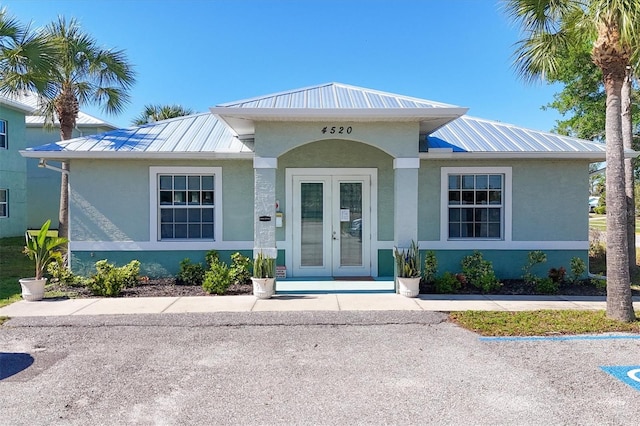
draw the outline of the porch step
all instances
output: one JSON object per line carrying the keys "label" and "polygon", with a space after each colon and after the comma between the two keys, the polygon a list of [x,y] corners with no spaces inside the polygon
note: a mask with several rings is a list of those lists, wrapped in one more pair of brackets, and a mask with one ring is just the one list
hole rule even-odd
{"label": "porch step", "polygon": [[277,280],[276,285],[276,294],[315,294],[338,293],[395,293],[395,286],[393,280],[367,280],[365,281],[359,280]]}

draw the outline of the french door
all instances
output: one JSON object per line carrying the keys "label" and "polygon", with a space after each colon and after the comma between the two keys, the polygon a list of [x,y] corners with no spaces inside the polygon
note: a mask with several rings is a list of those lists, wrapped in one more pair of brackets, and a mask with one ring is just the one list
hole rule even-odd
{"label": "french door", "polygon": [[371,276],[370,250],[371,234],[371,175],[294,175],[293,184],[293,276]]}

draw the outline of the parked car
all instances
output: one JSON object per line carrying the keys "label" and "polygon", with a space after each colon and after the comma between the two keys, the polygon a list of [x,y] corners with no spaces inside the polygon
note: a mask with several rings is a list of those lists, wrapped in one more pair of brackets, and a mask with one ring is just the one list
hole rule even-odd
{"label": "parked car", "polygon": [[593,213],[595,209],[599,204],[600,197],[598,196],[590,196],[588,201],[589,211],[591,213]]}

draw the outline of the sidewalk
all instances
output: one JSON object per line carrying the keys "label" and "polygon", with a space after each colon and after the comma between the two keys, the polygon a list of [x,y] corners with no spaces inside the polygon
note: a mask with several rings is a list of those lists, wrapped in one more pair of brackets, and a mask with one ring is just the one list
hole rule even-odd
{"label": "sidewalk", "polygon": [[[262,300],[251,295],[231,296],[125,298],[50,299],[36,302],[19,301],[0,309],[0,316],[14,317],[149,314],[232,312],[274,312],[297,311],[456,311],[461,310],[516,311],[545,309],[574,310],[604,310],[606,306],[605,298],[600,296],[518,296],[496,295],[421,295],[417,298],[408,298],[392,293],[338,293],[334,294],[278,295],[270,299]],[[634,297],[634,309],[640,312],[640,297]]]}

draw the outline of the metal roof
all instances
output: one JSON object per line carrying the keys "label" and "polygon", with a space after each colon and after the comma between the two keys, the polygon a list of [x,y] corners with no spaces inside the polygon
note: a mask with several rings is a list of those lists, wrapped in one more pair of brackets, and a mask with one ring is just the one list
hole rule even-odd
{"label": "metal roof", "polygon": [[338,83],[327,83],[319,85],[288,91],[217,105],[218,107],[233,108],[265,108],[272,109],[276,108],[295,109],[388,109],[421,108],[458,108],[457,106],[369,89]]}
{"label": "metal roof", "polygon": [[[605,158],[605,144],[527,129],[508,124],[466,116],[454,116],[462,110],[448,105],[388,94],[332,83],[324,85],[226,104],[211,111],[251,111],[250,116],[258,110],[266,111],[264,115],[259,115],[263,120],[275,109],[274,119],[290,120],[318,118],[313,112],[329,112],[339,118],[354,117],[352,106],[358,111],[371,110],[374,114],[358,116],[361,121],[393,121],[420,120],[437,130],[428,133],[427,137],[420,137],[420,157],[425,159],[446,157],[471,158],[579,158],[602,162]],[[247,134],[248,138],[241,138],[229,122],[247,120],[240,115],[232,115],[232,120],[219,114],[202,113],[148,124],[31,148],[21,152],[24,156],[39,158],[214,158],[253,158],[253,134]],[[414,111],[446,111],[448,114],[423,115]],[[312,107],[302,109],[302,105],[321,105],[332,106],[326,110]],[[637,156],[638,152],[626,151],[626,157]],[[398,111],[408,111],[408,114],[393,115]],[[378,108],[381,104],[388,105],[382,109]],[[295,107],[279,107],[284,104]]]}
{"label": "metal roof", "polygon": [[[440,155],[447,152],[475,154],[504,154],[508,155],[521,154],[536,154],[540,156],[547,156],[553,154],[560,154],[570,156],[581,156],[597,159],[604,158],[606,150],[605,144],[546,132],[532,130],[508,124],[468,116],[464,116],[444,126],[428,136],[425,151]],[[634,151],[628,151],[627,155],[631,155]]]}
{"label": "metal roof", "polygon": [[84,158],[88,157],[111,158],[142,158],[146,157],[163,158],[188,158],[238,156],[245,154],[252,154],[253,148],[252,143],[239,141],[225,125],[209,113],[203,113],[160,121],[142,126],[116,130],[100,134],[81,137],[26,149],[22,152],[25,157],[48,158]]}

